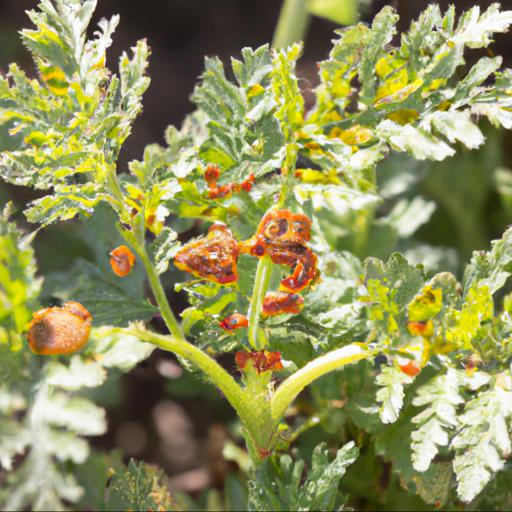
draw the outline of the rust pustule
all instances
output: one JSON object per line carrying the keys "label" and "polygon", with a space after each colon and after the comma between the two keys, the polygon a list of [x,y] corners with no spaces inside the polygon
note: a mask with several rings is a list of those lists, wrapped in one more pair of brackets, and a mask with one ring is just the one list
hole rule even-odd
{"label": "rust pustule", "polygon": [[88,342],[92,321],[92,317],[87,309],[79,302],[67,302],[61,307],[45,308],[34,313],[29,328],[28,339],[31,350],[37,354],[43,355],[66,354],[74,352],[82,348]]}

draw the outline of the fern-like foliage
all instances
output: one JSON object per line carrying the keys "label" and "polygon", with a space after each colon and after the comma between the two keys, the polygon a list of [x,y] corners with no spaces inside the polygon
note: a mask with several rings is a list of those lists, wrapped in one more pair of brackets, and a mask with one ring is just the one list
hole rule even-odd
{"label": "fern-like foliage", "polygon": [[337,451],[335,458],[331,463],[329,459],[328,451],[324,445],[317,446],[313,452],[311,464],[306,480],[302,483],[302,478],[304,470],[304,460],[294,462],[290,456],[284,455],[278,460],[269,460],[257,470],[255,479],[250,483],[249,510],[274,510],[278,511],[291,510],[311,511],[316,510],[338,510],[343,503],[342,497],[338,490],[339,481],[343,476],[348,466],[354,462],[358,455],[358,451],[353,442],[344,446]]}
{"label": "fern-like foliage", "polygon": [[[361,23],[339,32],[328,59],[321,63],[313,108],[307,112],[296,70],[302,47],[298,44],[279,50],[243,48],[241,58],[232,60],[233,81],[219,59],[209,58],[192,98],[197,107],[180,128],[166,131],[166,146],[149,145],[140,161],[131,162],[128,173],[118,176],[115,160],[141,107],[141,97],[149,82],[145,72],[149,49],[143,41],[120,60],[118,76],[106,69],[105,53],[118,20],[102,21],[92,40],[85,37],[96,0],[44,0],[29,15],[36,28],[21,33],[34,58],[39,77],[30,80],[15,64],[0,81],[0,121],[11,133],[0,154],[0,176],[8,182],[43,189],[47,194],[24,210],[29,220],[43,224],[92,214],[103,201],[117,214],[118,231],[150,270],[163,275],[179,247],[178,232],[195,219],[226,222],[237,241],[250,239],[265,212],[275,204],[310,216],[313,228],[311,241],[323,278],[305,291],[303,312],[262,319],[260,323],[268,350],[280,350],[287,368],[300,367],[318,355],[356,340],[382,355],[377,365],[364,367],[365,386],[357,391],[358,402],[347,401],[354,424],[370,431],[378,453],[390,459],[404,484],[430,502],[449,499],[453,472],[460,500],[470,502],[505,464],[510,450],[510,417],[511,297],[498,302],[512,270],[510,229],[485,253],[475,253],[460,284],[451,272],[436,273],[446,252],[439,248],[433,264],[418,265],[393,250],[403,248],[423,262],[423,248],[409,239],[431,217],[435,203],[402,193],[417,178],[397,173],[388,182],[374,171],[392,151],[421,160],[440,161],[455,154],[456,147],[477,148],[485,142],[477,120],[484,117],[494,125],[512,129],[512,71],[501,67],[501,57],[481,57],[469,70],[464,67],[468,50],[488,47],[494,34],[509,30],[512,14],[493,5],[483,12],[476,6],[456,19],[455,8],[428,7],[394,46],[398,16],[390,6],[382,9],[370,27]],[[81,436],[103,432],[103,412],[74,393],[103,383],[107,367],[129,368],[150,351],[131,338],[118,339],[112,325],[150,318],[156,309],[140,297],[143,283],[135,274],[122,287],[105,276],[104,268],[78,263],[73,269],[78,281],[58,289],[55,296],[80,295],[104,330],[95,330],[95,342],[79,356],[43,364],[23,349],[1,358],[13,378],[25,377],[26,386],[0,388],[1,425],[0,460],[4,468],[14,468],[13,456],[21,453],[22,461],[1,490],[7,508],[58,508],[79,498],[81,490],[65,468],[84,460],[89,449]],[[331,463],[323,446],[315,451],[310,471],[301,486],[304,464],[285,456],[264,462],[251,485],[251,508],[276,510],[337,508],[343,503],[337,492],[339,478],[355,457],[356,447],[346,444]],[[226,286],[196,278],[176,285],[191,299],[181,325],[187,337],[211,353],[249,348],[243,333],[226,334],[219,325],[220,318],[249,310],[256,269],[255,257],[240,255],[237,286]],[[0,309],[0,340],[18,349],[39,292],[30,250],[8,224],[0,228]],[[111,490],[117,507],[166,505],[115,489]],[[125,479],[148,490],[151,482],[132,464]],[[220,176],[213,191],[204,176],[209,165],[218,167]],[[268,281],[275,290],[286,270],[274,264]],[[51,476],[44,493],[33,494],[43,470]],[[356,385],[344,383],[335,392],[349,394]],[[443,484],[429,495],[430,482],[441,480]],[[387,199],[389,208],[378,208]]]}
{"label": "fern-like foliage", "polygon": [[131,460],[126,468],[122,471],[117,471],[114,475],[105,491],[106,497],[103,510],[109,511],[126,510],[162,510],[171,511],[175,509],[174,504],[163,479],[162,471],[160,471],[151,466],[142,463],[137,463]]}
{"label": "fern-like foliage", "polygon": [[462,500],[469,502],[482,490],[496,472],[500,471],[505,465],[505,458],[509,457],[511,450],[511,441],[509,431],[510,419],[512,415],[512,378],[509,372],[497,376],[494,385],[478,394],[475,398],[466,404],[463,413],[460,417],[458,432],[452,441],[451,446],[455,452],[453,465],[458,481],[458,493]]}
{"label": "fern-like foliage", "polygon": [[420,426],[411,435],[413,456],[412,457],[414,468],[418,471],[426,471],[441,447],[449,445],[450,434],[457,426],[457,412],[459,405],[465,401],[460,393],[461,381],[461,373],[449,367],[445,374],[435,377],[417,391],[412,404],[419,407],[426,406],[421,412],[413,418],[412,422]]}
{"label": "fern-like foliage", "polygon": [[[433,364],[438,373],[413,390],[412,405],[420,408],[411,419],[413,426],[410,431],[412,469],[421,473],[428,471],[439,452],[450,455],[458,484],[457,493],[463,501],[470,502],[478,495],[496,472],[503,468],[510,451],[510,420],[509,400],[511,376],[508,362],[511,354],[509,342],[510,324],[508,311],[495,315],[492,295],[502,288],[510,274],[509,258],[505,249],[509,245],[510,233],[508,229],[501,240],[493,242],[490,252],[477,252],[466,269],[464,288],[450,274],[442,273],[421,284],[421,273],[415,275],[420,281],[411,280],[402,269],[403,279],[394,280],[392,273],[382,270],[392,268],[395,256],[384,267],[380,266],[379,279],[375,279],[375,261],[367,269],[364,300],[368,305],[368,324],[374,331],[377,342],[383,344],[393,366],[385,366],[376,377],[376,384],[380,387],[375,398],[381,403],[380,415],[384,423],[396,421],[404,402],[403,383],[410,383],[420,370]],[[407,282],[415,286],[405,294]],[[415,371],[410,374],[411,360]]]}
{"label": "fern-like foliage", "polygon": [[1,283],[4,318],[2,326],[3,337],[0,344],[0,371],[2,378],[0,389],[0,465],[6,472],[0,493],[1,508],[12,510],[63,510],[65,502],[76,502],[83,492],[70,469],[75,465],[84,463],[90,452],[89,444],[83,437],[101,435],[106,431],[105,411],[80,395],[78,390],[100,386],[106,381],[108,368],[116,368],[126,371],[150,354],[153,346],[142,344],[135,338],[119,334],[110,327],[94,329],[91,342],[82,354],[46,362],[30,352],[22,336],[25,332],[41,288],[41,280],[35,276],[36,267],[30,241],[34,236],[24,236],[8,218],[6,211],[0,221],[0,245],[3,249]]}
{"label": "fern-like foliage", "polygon": [[118,76],[112,75],[106,67],[106,50],[110,46],[112,34],[119,21],[118,16],[100,22],[99,29],[91,40],[86,39],[86,32],[96,5],[96,0],[50,1],[44,0],[37,9],[28,13],[36,28],[22,31],[23,42],[33,54],[40,78],[32,80],[14,64],[9,68],[9,73],[0,79],[0,123],[8,125],[9,132],[16,142],[15,147],[1,153],[0,163],[1,175],[6,181],[20,185],[27,185],[52,192],[31,204],[26,214],[32,221],[47,224],[58,219],[70,219],[79,212],[90,214],[98,202],[103,200],[116,201],[106,186],[115,170],[115,162],[121,146],[130,132],[132,122],[141,110],[140,98],[150,82],[143,76],[149,51],[145,42],[141,40],[133,50],[133,56],[123,54],[120,60]]}
{"label": "fern-like foliage", "polygon": [[382,423],[391,423],[397,420],[403,406],[404,394],[404,385],[412,383],[412,378],[406,374],[398,367],[385,366],[376,378],[376,383],[380,388],[376,394],[376,399],[380,404],[379,412]]}

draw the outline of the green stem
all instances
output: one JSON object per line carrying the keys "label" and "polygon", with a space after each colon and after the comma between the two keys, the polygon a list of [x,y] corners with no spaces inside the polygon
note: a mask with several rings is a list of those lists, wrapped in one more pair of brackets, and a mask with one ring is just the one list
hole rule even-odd
{"label": "green stem", "polygon": [[143,246],[140,246],[136,248],[140,258],[145,268],[150,284],[153,293],[161,314],[171,334],[177,339],[185,341],[185,336],[177,319],[172,311],[167,298],[164,288],[147,252]]}
{"label": "green stem", "polygon": [[323,355],[312,361],[286,379],[279,387],[272,398],[271,405],[273,422],[277,425],[285,414],[287,409],[302,390],[309,384],[320,377],[334,370],[372,356],[374,352],[367,349],[359,344],[352,344]]}
{"label": "green stem", "polygon": [[183,339],[168,335],[163,335],[149,331],[143,328],[132,327],[128,328],[116,328],[117,331],[136,337],[143,341],[150,343],[162,349],[173,353],[187,360],[203,372],[224,395],[236,412],[244,428],[244,435],[254,463],[258,464],[263,458],[262,452],[271,442],[274,436],[274,428],[271,417],[270,402],[268,398],[268,376],[262,379],[246,389],[242,388],[229,373],[212,358],[200,349]]}
{"label": "green stem", "polygon": [[[163,318],[171,334],[178,339],[185,339],[182,329],[171,308],[167,299],[164,288],[147,252],[144,238],[145,234],[144,211],[141,211],[141,220],[138,224],[135,220],[132,224],[133,237],[128,238],[125,236],[126,240],[133,245],[145,268],[152,291]],[[117,174],[113,164],[108,170],[108,187],[115,198],[124,205],[124,196],[118,180]]]}
{"label": "green stem", "polygon": [[309,23],[309,14],[307,8],[307,0],[284,0],[274,34],[272,45],[273,48],[278,49],[284,48],[295,42],[303,40]]}
{"label": "green stem", "polygon": [[254,285],[249,312],[249,322],[248,337],[250,345],[257,350],[264,348],[265,338],[259,331],[259,321],[265,295],[268,288],[272,266],[271,259],[266,255],[259,259],[259,260],[256,272]]}
{"label": "green stem", "polygon": [[233,377],[212,358],[195,346],[179,337],[158,334],[144,329],[132,328],[120,329],[120,331],[137,337],[142,340],[150,343],[164,350],[174,353],[190,362],[200,369],[220,390],[226,397],[229,402],[237,412],[245,427],[251,429],[253,422],[254,424],[252,407],[250,398],[238,384]]}

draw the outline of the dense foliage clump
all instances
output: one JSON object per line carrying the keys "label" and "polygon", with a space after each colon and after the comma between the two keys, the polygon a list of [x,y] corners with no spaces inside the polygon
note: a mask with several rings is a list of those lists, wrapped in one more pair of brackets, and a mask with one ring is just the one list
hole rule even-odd
{"label": "dense foliage clump", "polygon": [[[471,57],[472,66],[465,65],[471,50],[489,47],[494,33],[506,32],[512,21],[512,13],[493,5],[482,13],[477,6],[457,17],[453,6],[445,12],[431,4],[399,39],[396,33],[397,13],[386,6],[369,26],[361,23],[339,31],[327,60],[320,63],[314,106],[307,111],[295,69],[303,47],[244,49],[227,74],[220,59],[209,58],[192,98],[197,108],[179,128],[168,127],[165,147],[153,143],[125,170],[116,165],[120,150],[142,108],[149,48],[143,40],[120,59],[117,75],[106,67],[106,53],[119,18],[101,21],[91,40],[86,37],[96,0],[44,0],[29,16],[35,27],[20,34],[33,55],[38,77],[30,78],[14,63],[0,80],[0,175],[5,182],[39,189],[38,198],[22,207],[28,220],[43,226],[74,219],[96,262],[77,260],[68,271],[38,278],[30,236],[20,233],[7,206],[0,220],[0,367],[5,376],[0,384],[0,502],[5,509],[59,509],[69,505],[97,509],[166,509],[186,507],[169,496],[158,471],[139,462],[124,466],[115,454],[108,458],[92,452],[85,438],[106,430],[105,411],[86,397],[83,390],[103,385],[110,373],[129,370],[158,347],[175,353],[186,367],[216,385],[238,414],[251,465],[239,463],[247,472],[248,486],[226,490],[227,507],[260,510],[337,510],[363,491],[361,473],[377,480],[381,471],[390,471],[394,482],[382,496],[381,506],[397,491],[435,506],[505,507],[511,500],[509,491],[512,414],[512,302],[509,279],[512,269],[512,230],[508,229],[487,251],[474,252],[465,267],[462,263],[478,202],[465,204],[461,196],[479,197],[465,182],[475,178],[467,151],[492,146],[494,134],[487,125],[512,129],[512,73],[498,56]],[[93,319],[89,341],[79,353],[43,358],[32,353],[25,340],[34,314],[41,307],[78,302]],[[437,205],[452,211],[461,236],[461,253],[419,241],[418,230],[430,221]],[[163,274],[175,278],[175,289],[186,291],[190,305],[177,320],[160,281]],[[443,177],[454,169],[411,166],[414,161],[442,161],[450,157],[463,171],[452,190]],[[290,450],[300,435],[318,425],[327,443]],[[178,241],[195,220],[203,221],[208,233],[187,243]],[[501,168],[497,181],[505,204],[510,203],[510,174]],[[232,353],[238,372],[231,375],[214,358],[218,353]],[[286,413],[298,394],[310,384],[309,404]],[[159,333],[147,322],[160,313],[169,334]],[[427,182],[437,203],[421,194],[420,180]]]}

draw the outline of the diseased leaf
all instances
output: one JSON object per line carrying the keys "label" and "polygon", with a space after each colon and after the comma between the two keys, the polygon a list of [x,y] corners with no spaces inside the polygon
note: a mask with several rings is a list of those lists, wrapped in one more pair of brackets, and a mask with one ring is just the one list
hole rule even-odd
{"label": "diseased leaf", "polygon": [[378,60],[386,46],[391,40],[396,31],[395,26],[398,20],[398,16],[394,10],[390,7],[386,7],[377,14],[372,24],[371,32],[366,45],[362,53],[359,69],[359,76],[362,83],[361,93],[360,95],[363,102],[368,103],[373,99],[375,92],[375,84],[376,80],[375,73],[375,66]]}
{"label": "diseased leaf", "polygon": [[201,84],[196,87],[192,99],[208,118],[208,137],[203,143],[199,152],[200,157],[208,163],[217,164],[229,180],[246,179],[251,172],[260,177],[278,167],[280,159],[279,152],[284,142],[275,114],[276,108],[271,86],[271,73],[273,69],[270,53],[268,46],[263,46],[255,50],[247,49],[242,50],[243,61],[233,60],[232,64],[238,84],[234,84],[226,78],[223,65],[218,58],[207,58]]}
{"label": "diseased leaf", "polygon": [[18,185],[25,184],[51,192],[34,202],[25,212],[31,221],[45,224],[72,218],[78,213],[89,216],[100,201],[107,201],[120,209],[113,199],[110,187],[110,180],[115,171],[114,161],[123,143],[129,134],[134,120],[141,110],[141,96],[150,83],[145,73],[149,51],[145,41],[138,42],[131,58],[123,53],[119,66],[119,77],[112,76],[106,65],[106,49],[111,45],[111,37],[119,21],[118,17],[100,21],[99,28],[92,39],[87,39],[86,34],[96,3],[92,0],[81,2],[57,0],[40,2],[37,10],[27,11],[36,28],[21,31],[23,41],[32,53],[40,75],[40,80],[30,80],[15,64],[9,67],[9,81],[5,80],[0,88],[0,124],[15,121],[20,140],[15,149],[0,146],[0,175],[4,180]]}

